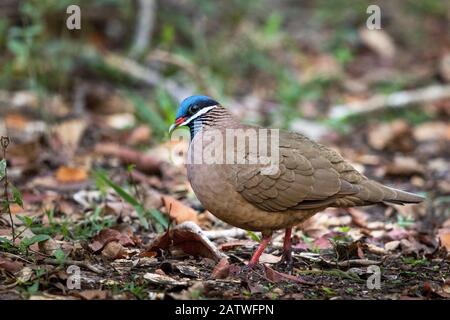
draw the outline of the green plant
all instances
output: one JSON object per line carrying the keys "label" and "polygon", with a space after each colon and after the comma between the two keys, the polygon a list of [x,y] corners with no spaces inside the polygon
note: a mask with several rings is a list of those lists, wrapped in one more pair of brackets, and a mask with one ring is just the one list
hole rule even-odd
{"label": "green plant", "polygon": [[156,229],[160,232],[168,228],[168,222],[164,216],[157,210],[146,210],[143,205],[138,199],[123,188],[118,185],[108,178],[105,172],[99,170],[94,172],[95,180],[106,185],[110,187],[125,201],[132,205],[136,211],[139,217],[139,219],[143,227],[147,229],[149,228],[147,217],[151,218],[155,224]]}
{"label": "green plant", "polygon": [[260,241],[261,243],[261,239],[255,232],[251,231],[247,231],[247,235],[254,241],[259,243]]}
{"label": "green plant", "polygon": [[148,294],[147,293],[145,290],[145,286],[136,284],[135,282],[128,282],[123,286],[122,291],[127,291],[134,295],[136,298],[142,300],[146,298]]}
{"label": "green plant", "polygon": [[[2,211],[7,213],[10,219],[13,243],[15,242],[16,236],[14,222],[12,217],[10,205],[12,204],[16,204],[23,207],[23,202],[21,194],[18,189],[11,184],[8,179],[8,171],[6,159],[7,151],[10,141],[9,137],[3,136],[0,138],[0,142],[3,153],[3,158],[0,162],[0,181],[4,180],[3,182],[4,186],[3,197],[1,204]],[[13,193],[13,198],[11,201],[9,198],[9,188],[11,188]]]}
{"label": "green plant", "polygon": [[414,226],[415,224],[414,218],[411,216],[409,216],[405,217],[401,215],[397,215],[397,224],[402,228],[406,228]]}

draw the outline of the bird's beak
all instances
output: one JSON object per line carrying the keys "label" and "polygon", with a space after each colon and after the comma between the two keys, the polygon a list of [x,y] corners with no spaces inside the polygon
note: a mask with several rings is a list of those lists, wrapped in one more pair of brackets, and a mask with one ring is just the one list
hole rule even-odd
{"label": "bird's beak", "polygon": [[175,123],[170,126],[169,131],[169,135],[173,134],[172,133],[178,126],[183,125],[184,121],[185,123],[186,117],[181,117],[177,119],[176,119]]}
{"label": "bird's beak", "polygon": [[169,129],[169,137],[171,135],[173,131],[177,128],[177,125],[176,124],[172,124]]}

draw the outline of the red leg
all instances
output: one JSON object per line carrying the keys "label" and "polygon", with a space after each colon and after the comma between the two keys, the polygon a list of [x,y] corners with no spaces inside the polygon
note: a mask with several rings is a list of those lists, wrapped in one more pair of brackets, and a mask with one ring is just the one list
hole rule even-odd
{"label": "red leg", "polygon": [[287,261],[287,262],[291,262],[292,261],[291,246],[291,242],[292,228],[287,228],[285,231],[284,241],[283,248],[283,259]]}
{"label": "red leg", "polygon": [[253,255],[249,263],[248,264],[249,267],[251,267],[257,264],[261,255],[267,246],[270,242],[271,238],[271,234],[267,235],[263,235],[261,242],[256,250]]}

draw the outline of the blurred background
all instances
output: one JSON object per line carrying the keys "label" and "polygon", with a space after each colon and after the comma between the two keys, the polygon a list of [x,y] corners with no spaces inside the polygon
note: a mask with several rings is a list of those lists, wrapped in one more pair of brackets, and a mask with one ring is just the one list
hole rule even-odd
{"label": "blurred background", "polygon": [[[224,2],[169,0],[165,1],[149,0],[124,1],[118,0],[75,1],[58,0],[1,0],[0,5],[0,133],[11,138],[11,177],[22,183],[63,168],[59,181],[84,181],[97,158],[91,156],[93,150],[115,166],[114,159],[137,164],[138,169],[151,174],[168,174],[170,166],[162,171],[159,162],[169,162],[167,147],[167,128],[172,123],[179,101],[192,94],[201,93],[214,97],[247,122],[295,130],[334,146],[367,175],[389,179],[396,184],[407,184],[406,189],[441,194],[449,194],[450,86],[450,2],[437,0],[409,1],[228,1]],[[368,5],[380,6],[380,30],[370,30],[365,26],[369,17]],[[80,29],[69,30],[66,23],[73,12],[65,12],[72,3],[81,8]]]}
{"label": "blurred background", "polygon": [[[1,150],[0,159],[6,155],[9,182],[17,187],[11,194],[10,209],[15,225],[46,239],[50,236],[61,244],[67,257],[77,258],[71,249],[78,240],[91,241],[100,232],[113,227],[132,236],[138,248],[167,227],[169,218],[178,223],[191,220],[207,231],[230,228],[204,210],[191,190],[183,166],[175,166],[169,158],[174,147],[167,134],[180,101],[187,96],[200,93],[212,96],[246,122],[299,131],[336,149],[366,176],[390,185],[427,196],[426,202],[415,206],[379,206],[350,210],[332,209],[318,215],[293,235],[296,249],[317,252],[331,246],[329,239],[338,235],[350,241],[363,239],[380,253],[400,252],[410,259],[402,262],[409,268],[427,268],[414,271],[426,276],[432,253],[440,249],[450,251],[450,2],[441,0],[367,1],[338,0],[222,1],[196,0],[0,0],[0,135],[9,137],[11,143]],[[408,287],[398,294],[416,296],[420,290],[411,285],[419,277],[411,271],[397,282]],[[66,24],[73,12],[66,13],[68,6],[76,4],[81,8],[80,29],[69,30]],[[368,30],[368,5],[379,5],[381,29]],[[0,236],[10,236],[10,222],[7,214],[0,217]],[[249,257],[253,243],[244,250],[241,243],[234,252],[245,259]],[[441,274],[442,266],[435,265],[435,282],[440,285],[445,276]],[[231,237],[259,240],[256,236],[240,231]],[[29,294],[34,294],[39,285],[39,281],[27,283]],[[112,253],[103,249],[102,255],[114,259],[125,252]],[[141,294],[134,285],[123,287],[139,298]],[[10,244],[2,241],[2,250],[18,253]],[[82,253],[92,259],[92,250]],[[277,236],[274,243],[281,245],[281,237]],[[319,290],[318,297],[330,295]],[[216,243],[227,242],[218,236]],[[199,264],[192,259],[192,268]]]}
{"label": "blurred background", "polygon": [[[100,110],[110,113],[121,111],[134,112],[145,118],[141,113],[151,113],[153,130],[157,136],[163,136],[167,125],[172,121],[178,100],[190,94],[199,92],[211,95],[252,121],[286,127],[295,126],[297,118],[326,120],[333,105],[366,100],[375,94],[386,94],[450,81],[449,53],[450,39],[449,17],[450,3],[438,0],[378,1],[240,1],[236,0],[216,3],[210,1],[102,0],[87,1],[51,0],[36,1],[2,0],[0,4],[1,87],[3,96],[25,89],[34,98],[38,109],[51,117],[57,117],[43,101],[51,96],[67,106],[69,113]],[[381,7],[381,31],[369,32],[365,25],[369,15],[366,10],[372,3]],[[68,30],[66,7],[75,3],[81,7],[81,30]],[[426,120],[430,115],[424,108],[401,114],[390,114],[418,122]]]}

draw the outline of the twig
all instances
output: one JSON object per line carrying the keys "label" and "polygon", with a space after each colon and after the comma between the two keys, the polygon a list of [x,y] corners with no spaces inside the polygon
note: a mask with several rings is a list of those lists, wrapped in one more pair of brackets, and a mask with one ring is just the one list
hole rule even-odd
{"label": "twig", "polygon": [[245,237],[247,233],[245,230],[237,228],[229,228],[231,229],[219,230],[213,230],[203,231],[204,235],[209,239],[211,240],[221,238],[231,237],[232,238],[241,238]]}
{"label": "twig", "polygon": [[382,262],[378,261],[365,259],[349,259],[351,260],[342,261],[335,263],[337,262],[323,261],[331,265],[336,265],[340,267],[350,267],[363,266],[378,265]]}
{"label": "twig", "polygon": [[138,7],[136,31],[133,45],[130,52],[130,56],[134,58],[138,57],[149,47],[151,40],[151,36],[154,26],[156,8],[156,4],[154,0],[138,0]]}
{"label": "twig", "polygon": [[105,63],[118,70],[128,75],[149,85],[162,88],[177,101],[180,101],[196,92],[192,87],[185,87],[180,85],[172,80],[164,79],[158,72],[144,67],[133,60],[113,53],[106,53],[104,57]]}
{"label": "twig", "polygon": [[24,258],[18,255],[8,252],[4,251],[3,253],[2,251],[2,254],[8,257],[15,258],[19,260],[21,260],[29,264],[33,263],[31,261]]}
{"label": "twig", "polygon": [[217,92],[213,90],[208,84],[203,74],[199,71],[197,66],[191,61],[180,55],[178,55],[172,52],[166,51],[159,49],[153,49],[149,55],[148,58],[149,61],[154,61],[173,65],[183,70],[191,76],[196,82],[200,89],[208,95],[212,96],[216,96]]}
{"label": "twig", "polygon": [[320,254],[305,252],[301,252],[299,255],[300,257],[305,258],[313,262],[324,263],[324,264],[332,266],[345,267],[368,266],[373,265],[378,265],[382,262],[378,261],[365,259],[351,259],[343,261],[335,262],[337,261],[330,261],[326,260],[319,255]]}
{"label": "twig", "polygon": [[70,265],[76,265],[90,270],[98,274],[103,274],[102,270],[86,262],[82,261],[73,260],[67,259],[63,261],[55,260],[57,259],[48,258],[44,259],[44,263],[55,265],[61,265],[59,264]]}
{"label": "twig", "polygon": [[[5,166],[4,189],[5,206],[4,206],[9,216],[11,225],[12,233],[12,241],[14,244],[16,239],[15,232],[15,228],[10,207],[9,199],[8,190],[9,183],[8,178],[7,166]],[[8,136],[2,136],[0,141],[3,152],[3,158],[6,162],[6,155],[8,146],[10,142],[10,140]]]}
{"label": "twig", "polygon": [[423,102],[426,102],[450,98],[450,85],[444,86],[433,85],[431,86],[414,90],[402,91],[397,92],[387,95],[376,95],[367,100],[348,104],[346,105],[338,105],[331,108],[329,115],[331,119],[342,119],[351,116],[368,114],[380,110],[388,108],[404,108],[410,105]]}

